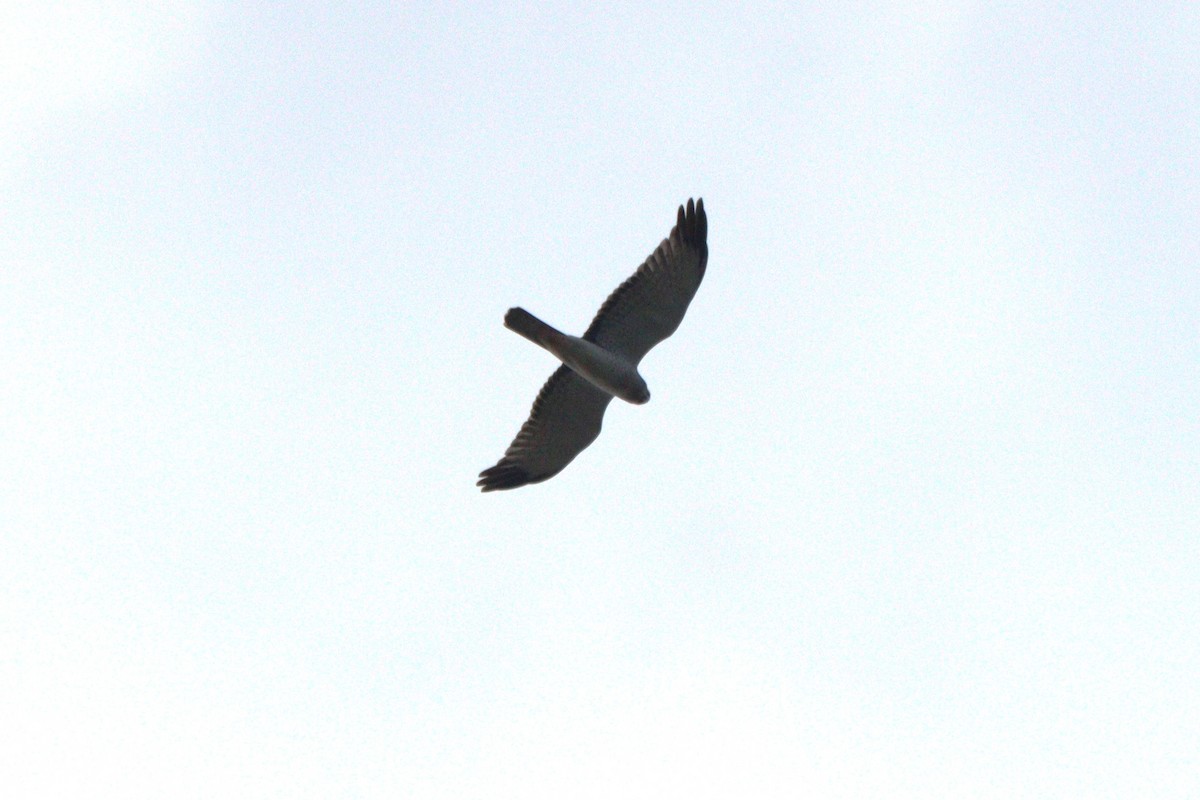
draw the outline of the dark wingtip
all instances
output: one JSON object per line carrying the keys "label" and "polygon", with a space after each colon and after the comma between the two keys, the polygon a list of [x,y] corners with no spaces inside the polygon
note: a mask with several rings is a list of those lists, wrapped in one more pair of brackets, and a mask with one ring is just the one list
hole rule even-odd
{"label": "dark wingtip", "polygon": [[482,471],[476,484],[484,492],[517,488],[530,482],[530,477],[524,469],[511,464],[502,462]]}
{"label": "dark wingtip", "polygon": [[706,242],[707,234],[707,220],[702,197],[697,200],[689,198],[686,205],[680,205],[678,209],[676,228],[684,241],[701,244]]}

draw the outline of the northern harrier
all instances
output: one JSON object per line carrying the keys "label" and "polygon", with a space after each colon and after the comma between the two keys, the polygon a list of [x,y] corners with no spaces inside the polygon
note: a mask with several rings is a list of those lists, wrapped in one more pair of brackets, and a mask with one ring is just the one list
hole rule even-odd
{"label": "northern harrier", "polygon": [[702,199],[694,204],[689,198],[686,208],[679,206],[675,228],[645,262],[607,298],[582,338],[563,334],[521,308],[510,308],[505,317],[505,326],[551,352],[563,363],[539,391],[530,415],[499,463],[481,472],[478,484],[484,492],[514,488],[545,480],[557,474],[598,437],[608,403],[615,396],[634,404],[644,404],[651,396],[636,367],[650,349],[676,331],[705,274],[707,259],[707,221]]}

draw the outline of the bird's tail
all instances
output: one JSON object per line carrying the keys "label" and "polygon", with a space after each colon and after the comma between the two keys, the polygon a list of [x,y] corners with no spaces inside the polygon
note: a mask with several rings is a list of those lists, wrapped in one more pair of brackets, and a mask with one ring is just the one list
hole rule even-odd
{"label": "bird's tail", "polygon": [[555,339],[562,338],[563,334],[525,310],[517,306],[508,310],[505,316],[504,321],[506,327],[544,348],[550,349],[551,344]]}

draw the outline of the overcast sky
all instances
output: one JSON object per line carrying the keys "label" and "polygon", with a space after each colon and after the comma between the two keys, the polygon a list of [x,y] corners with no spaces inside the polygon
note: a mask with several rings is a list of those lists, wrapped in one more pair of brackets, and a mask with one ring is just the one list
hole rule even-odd
{"label": "overcast sky", "polygon": [[[0,10],[0,755],[0,794],[7,798],[1196,798],[1200,789],[1200,7],[1196,3],[925,3],[579,4],[66,3]],[[652,402],[610,405],[602,437],[555,479],[511,492],[479,494],[475,475],[501,457],[556,362],[501,324],[515,304],[575,334],[669,231],[678,204],[702,195],[710,218],[708,273],[679,331],[641,362]]]}

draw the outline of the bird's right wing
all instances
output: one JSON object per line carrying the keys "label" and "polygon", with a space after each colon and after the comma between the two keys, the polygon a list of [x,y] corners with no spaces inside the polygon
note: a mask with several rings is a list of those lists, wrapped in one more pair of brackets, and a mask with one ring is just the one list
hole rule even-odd
{"label": "bird's right wing", "polygon": [[695,203],[689,199],[687,205],[679,207],[676,224],[668,236],[639,268],[608,297],[583,337],[624,358],[636,365],[651,348],[674,333],[681,321],[705,274],[708,257],[707,234],[707,219],[702,199]]}
{"label": "bird's right wing", "polygon": [[481,472],[477,484],[484,492],[514,488],[546,480],[559,472],[596,439],[601,430],[603,415],[613,396],[597,388],[565,365],[555,371],[538,394],[529,417],[500,461],[495,465]]}

